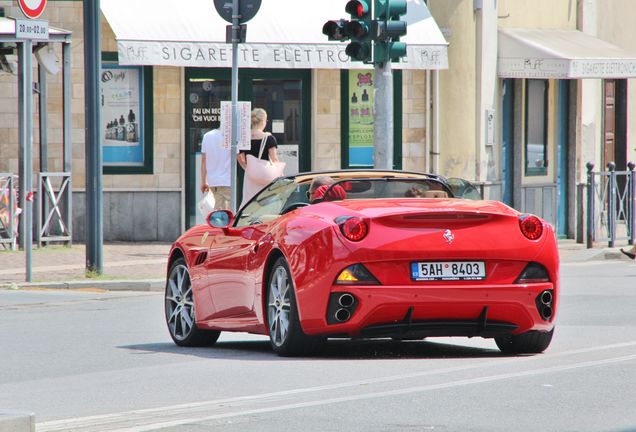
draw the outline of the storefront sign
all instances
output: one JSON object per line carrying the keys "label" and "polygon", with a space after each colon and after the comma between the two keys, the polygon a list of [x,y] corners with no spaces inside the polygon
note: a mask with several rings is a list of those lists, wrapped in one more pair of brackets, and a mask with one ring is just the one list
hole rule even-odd
{"label": "storefront sign", "polygon": [[122,67],[117,65],[103,64],[101,77],[102,107],[103,162],[104,166],[143,166],[144,162],[143,111],[142,100],[142,67]]}
{"label": "storefront sign", "polygon": [[349,72],[348,95],[348,112],[349,126],[348,130],[349,154],[349,165],[353,167],[358,166],[373,166],[374,142],[374,70],[353,70]]}
{"label": "storefront sign", "polygon": [[556,59],[534,58],[499,58],[498,67],[498,75],[502,78],[570,79],[605,78],[630,78],[636,76],[636,59]]}
{"label": "storefront sign", "polygon": [[[238,53],[239,67],[266,68],[313,69],[317,68],[338,69],[364,69],[369,67],[361,62],[351,62],[345,52],[346,44],[307,44],[303,45],[285,44],[240,44]],[[169,42],[149,41],[134,41],[118,40],[119,62],[123,65],[151,65],[193,67],[231,67],[232,53],[231,45],[220,43]],[[447,46],[413,46],[409,45],[407,49],[407,57],[392,66],[397,69],[448,69]]]}

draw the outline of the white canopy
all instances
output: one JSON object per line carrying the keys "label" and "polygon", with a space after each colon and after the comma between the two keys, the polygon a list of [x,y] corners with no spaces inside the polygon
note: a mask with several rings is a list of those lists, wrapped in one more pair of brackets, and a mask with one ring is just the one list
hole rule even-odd
{"label": "white canopy", "polygon": [[[120,63],[126,65],[166,65],[190,67],[231,67],[231,44],[225,43],[227,22],[219,16],[212,0],[100,0],[101,9],[116,36]],[[263,0],[260,9],[254,18],[247,23],[247,42],[239,45],[239,66],[259,68],[369,68],[361,62],[351,62],[345,52],[346,43],[329,41],[322,33],[323,24],[330,19],[349,18],[344,9],[346,2],[342,0],[323,0],[319,2],[303,0]],[[423,0],[407,0],[407,35],[400,39],[407,43],[407,58],[393,67],[405,69],[448,69],[447,43]]]}
{"label": "white canopy", "polygon": [[625,78],[636,77],[636,55],[621,48],[577,30],[561,30],[502,28],[498,32],[498,75],[503,78],[577,79],[582,78]]}

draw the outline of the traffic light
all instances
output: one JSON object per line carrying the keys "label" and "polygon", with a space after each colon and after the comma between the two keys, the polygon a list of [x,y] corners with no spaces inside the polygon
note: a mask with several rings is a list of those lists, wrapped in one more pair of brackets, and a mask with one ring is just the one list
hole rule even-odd
{"label": "traffic light", "polygon": [[372,36],[371,31],[373,22],[369,0],[350,0],[345,7],[345,11],[350,14],[352,20],[345,23],[344,33],[351,39],[345,50],[346,54],[354,60],[366,62],[370,62],[372,55]]}
{"label": "traffic light", "polygon": [[323,26],[322,33],[328,36],[328,40],[333,40],[342,41],[350,39],[346,32],[346,27],[347,21],[343,19],[337,20],[331,20],[326,22]]}
{"label": "traffic light", "polygon": [[373,58],[373,63],[377,64],[389,61],[397,61],[406,55],[406,44],[399,41],[400,37],[406,35],[407,31],[407,25],[405,21],[401,21],[399,18],[407,12],[407,4],[406,0],[374,0],[375,17],[373,33],[374,34],[375,46]]}

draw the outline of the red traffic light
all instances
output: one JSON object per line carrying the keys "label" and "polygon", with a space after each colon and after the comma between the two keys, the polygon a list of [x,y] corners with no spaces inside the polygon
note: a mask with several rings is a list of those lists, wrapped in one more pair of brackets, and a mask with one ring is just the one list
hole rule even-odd
{"label": "red traffic light", "polygon": [[369,5],[366,1],[360,0],[350,0],[345,7],[345,11],[350,14],[354,17],[361,18],[366,16],[370,11]]}

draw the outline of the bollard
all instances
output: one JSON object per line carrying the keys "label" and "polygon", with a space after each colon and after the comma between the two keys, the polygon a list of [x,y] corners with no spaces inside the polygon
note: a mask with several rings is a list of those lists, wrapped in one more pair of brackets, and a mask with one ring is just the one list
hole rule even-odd
{"label": "bollard", "polygon": [[594,200],[595,180],[593,171],[594,165],[591,161],[586,164],[587,172],[587,222],[586,245],[587,249],[593,248],[594,234]]}
{"label": "bollard", "polygon": [[628,192],[628,209],[627,213],[628,221],[628,245],[634,245],[635,235],[634,230],[636,226],[636,174],[634,170],[636,166],[633,162],[629,161],[627,165],[629,171],[628,176],[627,182]]}
{"label": "bollard", "polygon": [[607,165],[609,173],[607,208],[608,236],[609,238],[608,243],[608,247],[613,248],[616,236],[616,180],[615,163],[610,161]]}

